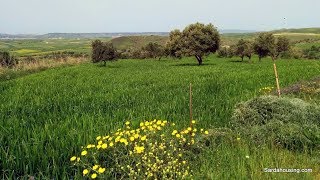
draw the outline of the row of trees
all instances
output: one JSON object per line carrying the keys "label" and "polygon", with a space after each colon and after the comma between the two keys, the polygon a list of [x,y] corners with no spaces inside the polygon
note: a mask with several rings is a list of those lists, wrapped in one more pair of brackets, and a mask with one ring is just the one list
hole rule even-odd
{"label": "row of trees", "polygon": [[253,41],[241,39],[235,44],[229,47],[220,47],[221,41],[220,35],[216,28],[211,24],[206,25],[199,23],[188,25],[183,31],[178,30],[174,30],[170,32],[168,41],[165,46],[160,45],[155,42],[151,42],[140,48],[131,48],[123,51],[118,50],[109,42],[102,42],[99,40],[92,41],[92,58],[93,62],[101,62],[112,61],[118,59],[127,59],[131,58],[135,59],[154,58],[158,58],[170,56],[176,58],[180,58],[184,56],[194,56],[200,66],[203,62],[203,57],[211,53],[218,51],[218,57],[230,57],[239,56],[243,61],[246,56],[250,62],[252,57],[254,54],[258,55],[260,62],[262,58],[269,56],[274,60],[280,57],[291,58],[300,58],[304,57],[319,58],[318,48],[314,47],[307,52],[303,52],[291,47],[290,43],[288,38],[280,36],[276,37],[271,33],[260,33]]}
{"label": "row of trees", "polygon": [[92,62],[111,61],[120,58],[160,58],[164,56],[171,56],[176,58],[180,58],[183,56],[194,56],[197,60],[199,65],[201,65],[203,61],[203,57],[218,50],[220,45],[220,35],[216,28],[211,24],[205,25],[200,23],[196,23],[188,26],[181,32],[180,30],[174,30],[170,32],[169,39],[168,43],[164,47],[156,43],[149,43],[144,47],[140,49],[132,49],[122,52],[116,50],[112,44],[108,42],[104,43],[99,40],[92,41]]}
{"label": "row of trees", "polygon": [[241,58],[243,62],[244,57],[249,57],[249,61],[254,53],[258,55],[260,62],[263,57],[269,56],[273,59],[277,59],[280,55],[284,55],[286,53],[290,50],[290,43],[288,38],[284,37],[281,36],[277,38],[271,33],[261,33],[253,41],[241,39],[236,44],[229,47],[225,47],[220,49],[218,52],[218,56],[221,57],[230,57],[237,56],[241,57]]}

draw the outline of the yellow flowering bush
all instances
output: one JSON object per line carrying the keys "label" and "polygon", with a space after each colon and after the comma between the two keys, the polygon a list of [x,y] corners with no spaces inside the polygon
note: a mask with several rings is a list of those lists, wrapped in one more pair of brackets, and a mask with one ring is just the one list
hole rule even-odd
{"label": "yellow flowering bush", "polygon": [[92,179],[100,178],[107,179],[121,179],[125,178],[134,179],[167,179],[186,178],[192,176],[192,171],[189,166],[188,153],[193,147],[197,145],[201,138],[201,134],[205,135],[209,132],[202,129],[198,130],[195,126],[196,122],[192,120],[192,126],[181,130],[175,129],[175,124],[164,120],[154,120],[150,121],[143,121],[134,128],[129,121],[125,123],[125,127],[110,134],[96,137],[96,141],[82,148],[81,152],[77,156],[73,156],[69,159],[75,166],[81,169],[82,176]]}

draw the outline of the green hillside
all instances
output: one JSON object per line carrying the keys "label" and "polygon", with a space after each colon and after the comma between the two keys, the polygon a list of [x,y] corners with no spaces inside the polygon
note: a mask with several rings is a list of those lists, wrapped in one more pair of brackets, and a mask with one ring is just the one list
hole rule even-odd
{"label": "green hillside", "polygon": [[[177,61],[170,59],[160,61],[122,60],[112,63],[108,63],[106,67],[89,63],[71,67],[57,68],[7,81],[0,82],[0,143],[0,173],[2,179],[15,179],[19,177],[26,180],[34,176],[38,179],[74,179],[74,174],[80,174],[80,180],[82,172],[73,169],[69,159],[72,155],[81,153],[80,147],[95,140],[97,136],[122,127],[125,121],[131,120],[133,124],[143,120],[158,119],[164,119],[176,123],[177,127],[188,125],[189,113],[188,105],[189,101],[189,83],[193,83],[193,114],[200,127],[208,129],[220,127],[227,127],[236,104],[240,102],[260,95],[259,89],[275,85],[271,59],[265,59],[260,63],[241,63],[228,59],[218,59],[214,56],[210,56],[205,61],[203,66],[197,66],[196,60],[192,58],[187,58]],[[205,153],[196,155],[191,164],[196,179],[245,179],[249,178],[264,179],[313,179],[319,171],[318,160],[312,155],[305,153],[297,153],[276,148],[272,149],[265,147],[252,147],[244,141],[231,140],[231,144],[222,141],[218,146],[213,145],[207,148]],[[281,88],[302,80],[306,80],[320,75],[320,61],[290,60],[278,60]],[[262,169],[266,167],[279,167],[288,167],[313,168],[315,173],[262,173]]]}
{"label": "green hillside", "polygon": [[320,29],[319,27],[317,28],[306,28],[290,29],[283,29],[272,31],[275,33],[309,33],[320,34]]}
{"label": "green hillside", "polygon": [[166,36],[157,36],[152,35],[148,36],[124,36],[112,39],[111,41],[114,45],[116,47],[120,49],[135,48],[140,48],[151,42],[155,42],[161,45],[165,45],[166,41],[167,43],[168,37]]}

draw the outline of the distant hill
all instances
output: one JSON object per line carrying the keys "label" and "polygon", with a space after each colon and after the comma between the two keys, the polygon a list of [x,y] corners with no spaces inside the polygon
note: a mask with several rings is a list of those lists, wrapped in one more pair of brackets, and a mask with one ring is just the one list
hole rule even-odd
{"label": "distant hill", "polygon": [[271,31],[274,33],[309,33],[316,34],[320,34],[320,28],[301,28],[297,29],[282,29]]}
{"label": "distant hill", "polygon": [[258,31],[252,30],[246,30],[232,29],[226,29],[224,30],[220,30],[218,31],[222,34],[237,34],[250,33],[254,33]]}
{"label": "distant hill", "polygon": [[168,36],[168,32],[125,32],[123,33],[51,33],[40,35],[29,35],[21,34],[23,35],[0,34],[0,39],[82,39],[86,38],[90,39],[95,38],[116,37],[127,36],[140,36],[151,35],[164,36]]}
{"label": "distant hill", "polygon": [[111,41],[114,45],[116,47],[119,49],[126,49],[130,47],[138,48],[142,47],[148,43],[151,42],[155,42],[161,45],[165,45],[168,39],[168,36],[150,35],[146,36],[146,35],[142,36],[125,36],[114,38]]}

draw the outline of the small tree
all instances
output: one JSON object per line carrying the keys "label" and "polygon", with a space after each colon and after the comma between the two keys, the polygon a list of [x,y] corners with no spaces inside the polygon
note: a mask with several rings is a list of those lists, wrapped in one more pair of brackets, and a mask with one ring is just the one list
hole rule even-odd
{"label": "small tree", "polygon": [[258,37],[254,40],[253,47],[254,52],[258,55],[259,59],[260,62],[262,58],[267,56],[269,55],[271,46],[273,46],[275,41],[274,40],[274,35],[273,37],[272,33],[260,33]]}
{"label": "small tree", "polygon": [[93,63],[95,63],[103,61],[105,66],[107,61],[112,61],[117,59],[118,55],[118,54],[112,43],[108,42],[104,43],[99,40],[96,40],[92,42],[92,59]]}
{"label": "small tree", "polygon": [[216,52],[219,48],[220,44],[220,37],[219,33],[215,27],[211,24],[205,25],[200,23],[196,23],[188,26],[184,29],[182,35],[183,49],[183,54],[187,56],[195,56],[200,66],[202,64],[203,60],[203,56]]}
{"label": "small tree", "polygon": [[200,23],[196,23],[188,26],[184,29],[182,33],[178,30],[175,30],[171,32],[169,37],[169,41],[167,45],[170,50],[170,54],[176,57],[181,57],[182,55],[189,56],[195,56],[200,66],[203,61],[203,56],[216,52],[219,48],[220,44],[220,37],[219,33],[215,27],[211,24],[205,25]]}
{"label": "small tree", "polygon": [[11,56],[9,52],[0,52],[0,64],[1,66],[11,68],[17,65],[18,64],[18,60],[13,56]]}
{"label": "small tree", "polygon": [[147,53],[147,57],[150,58],[159,58],[159,61],[164,53],[164,48],[162,46],[155,42],[151,42],[146,45],[146,46],[142,48],[144,52],[145,51]]}
{"label": "small tree", "polygon": [[246,40],[240,39],[236,45],[235,55],[236,53],[236,55],[241,57],[242,60],[242,62],[245,56],[249,58],[250,61],[252,56],[253,51],[252,44],[251,42]]}

